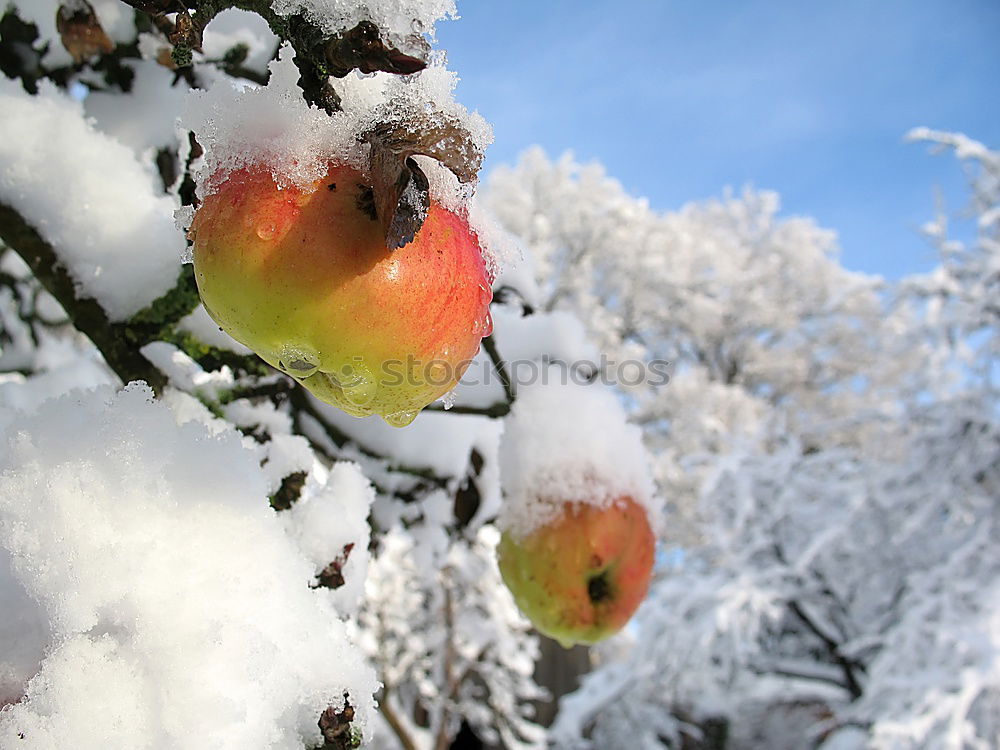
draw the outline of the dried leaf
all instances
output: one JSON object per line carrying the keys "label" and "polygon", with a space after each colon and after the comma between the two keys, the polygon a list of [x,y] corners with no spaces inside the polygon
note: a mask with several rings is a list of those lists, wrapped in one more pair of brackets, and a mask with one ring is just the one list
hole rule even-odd
{"label": "dried leaf", "polygon": [[171,70],[175,70],[177,66],[173,60],[172,49],[167,46],[158,48],[156,56],[156,61],[158,64]]}
{"label": "dried leaf", "polygon": [[421,115],[378,125],[361,139],[371,145],[369,170],[372,176],[377,218],[383,224],[388,249],[395,250],[411,242],[422,225],[429,208],[429,185],[426,177],[412,157],[419,154],[434,158],[453,172],[461,183],[469,183],[475,180],[483,158],[467,130],[455,118]]}
{"label": "dried leaf", "polygon": [[348,701],[348,697],[345,693],[345,705],[341,711],[336,711],[333,707],[329,707],[321,714],[318,724],[325,743],[324,747],[342,749],[352,748],[350,728],[355,716],[355,711]]}
{"label": "dried leaf", "polygon": [[[380,71],[400,74],[412,74],[424,69],[426,65],[426,59],[406,54],[382,41],[377,27],[369,21],[362,21],[352,29],[332,37],[325,42],[324,54],[329,73],[335,77],[342,78],[356,68],[365,74]],[[414,35],[408,42],[425,56],[429,48],[426,41],[420,35]]]}
{"label": "dried leaf", "polygon": [[116,46],[103,29],[92,7],[87,0],[70,0],[60,5],[56,17],[56,25],[63,45],[72,57],[74,62],[78,64],[96,55],[110,53]]}
{"label": "dried leaf", "polygon": [[412,158],[404,157],[401,164],[399,156],[388,150],[373,148],[371,170],[376,218],[382,223],[388,249],[393,250],[400,248],[412,241],[421,227],[429,209],[429,185],[426,177]]}
{"label": "dried leaf", "polygon": [[403,158],[418,154],[431,157],[439,161],[457,176],[460,182],[469,183],[474,181],[482,164],[483,154],[473,141],[469,133],[455,117],[422,114],[409,117],[404,120],[377,126],[366,138],[369,142],[378,144]]}

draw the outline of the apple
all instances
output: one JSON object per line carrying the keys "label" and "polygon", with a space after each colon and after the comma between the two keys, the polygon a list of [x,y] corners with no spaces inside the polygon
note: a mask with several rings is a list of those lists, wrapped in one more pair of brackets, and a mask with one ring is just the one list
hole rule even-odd
{"label": "apple", "polygon": [[411,242],[390,252],[382,225],[376,218],[372,188],[360,171],[331,163],[327,176],[304,188],[279,187],[269,169],[257,165],[231,172],[197,209],[191,228],[196,280],[204,307],[221,328],[274,366],[297,380],[318,398],[356,416],[380,415],[392,426],[408,425],[423,407],[451,391],[478,350],[482,337],[492,332],[488,306],[492,298],[489,274],[476,236],[465,219],[432,199],[425,220]]}
{"label": "apple", "polygon": [[607,505],[572,502],[563,503],[558,517],[520,538],[508,531],[503,532],[498,549],[498,561],[501,575],[520,609],[539,631],[553,638],[566,648],[576,643],[593,644],[620,630],[628,621],[646,595],[652,574],[655,542],[646,509],[626,495]]}

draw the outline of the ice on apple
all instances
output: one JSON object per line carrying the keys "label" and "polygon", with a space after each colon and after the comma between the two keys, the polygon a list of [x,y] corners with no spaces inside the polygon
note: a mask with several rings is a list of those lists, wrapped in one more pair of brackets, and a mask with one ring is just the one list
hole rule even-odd
{"label": "ice on apple", "polygon": [[508,420],[500,451],[505,502],[499,521],[503,534],[497,553],[500,570],[520,609],[539,630],[567,647],[575,643],[595,643],[620,630],[643,601],[652,575],[658,510],[646,452],[638,429],[627,424],[622,408],[613,393],[598,385],[549,384],[522,388]]}

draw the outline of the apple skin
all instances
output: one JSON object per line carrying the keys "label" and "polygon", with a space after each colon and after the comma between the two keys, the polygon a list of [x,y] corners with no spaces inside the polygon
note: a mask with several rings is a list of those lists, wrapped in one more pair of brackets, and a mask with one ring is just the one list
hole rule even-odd
{"label": "apple skin", "polygon": [[564,502],[560,516],[521,539],[516,538],[508,531],[503,534],[497,551],[501,575],[520,609],[539,631],[553,638],[566,648],[576,643],[593,644],[615,633],[625,625],[647,594],[652,573],[655,541],[646,510],[630,497],[623,497],[606,506]]}
{"label": "apple skin", "polygon": [[231,173],[197,210],[191,227],[196,281],[205,308],[221,328],[273,366],[289,374],[320,399],[356,416],[380,415],[393,426],[405,426],[425,406],[453,389],[490,328],[491,281],[476,236],[464,219],[433,201],[423,224],[411,243],[390,252],[380,223],[375,220],[370,188],[360,172],[348,167],[331,165],[326,176],[305,189],[278,187],[268,168],[251,166]]}

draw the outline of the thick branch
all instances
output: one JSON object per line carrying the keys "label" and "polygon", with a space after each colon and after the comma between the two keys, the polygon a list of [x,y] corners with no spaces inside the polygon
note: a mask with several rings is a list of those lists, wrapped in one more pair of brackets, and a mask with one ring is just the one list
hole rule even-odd
{"label": "thick branch", "polygon": [[133,333],[127,324],[111,323],[98,302],[92,299],[78,297],[72,280],[60,262],[53,248],[13,209],[0,202],[0,239],[18,254],[30,268],[35,277],[66,311],[77,330],[86,335],[101,353],[106,363],[124,383],[136,380],[144,380],[159,394],[167,382],[166,376],[141,355]]}

